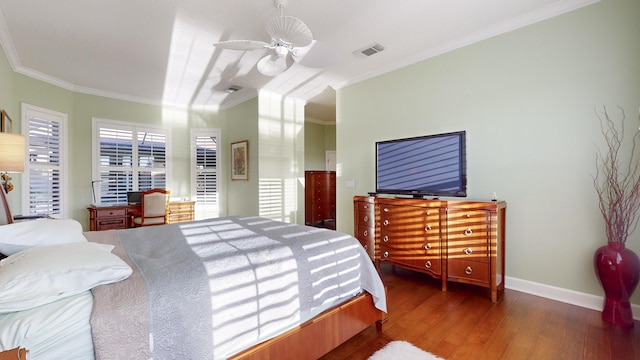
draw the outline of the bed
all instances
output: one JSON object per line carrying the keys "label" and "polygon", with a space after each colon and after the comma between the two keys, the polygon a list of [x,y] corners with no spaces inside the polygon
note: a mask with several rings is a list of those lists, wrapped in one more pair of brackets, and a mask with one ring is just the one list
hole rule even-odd
{"label": "bed", "polygon": [[[83,233],[82,237],[51,244],[52,229],[42,236],[42,230],[0,239],[0,252],[11,255],[0,263],[0,350],[22,347],[28,349],[31,359],[163,359],[168,358],[203,359],[316,359],[366,328],[375,324],[380,332],[386,311],[385,289],[372,263],[357,240],[348,235],[335,231],[279,222],[254,216],[237,216],[176,224],[130,229]],[[34,284],[21,280],[17,289],[5,284],[16,284],[10,277],[27,272],[24,278],[34,279],[32,266],[34,259],[43,264],[61,262],[66,277],[74,260],[85,273],[75,274],[71,283],[81,283],[69,288],[65,280],[53,294],[41,294],[43,282]],[[35,237],[45,238],[23,247],[18,242],[19,238]],[[48,220],[47,227],[54,221],[58,227],[63,220]],[[3,290],[16,294],[7,299]]]}

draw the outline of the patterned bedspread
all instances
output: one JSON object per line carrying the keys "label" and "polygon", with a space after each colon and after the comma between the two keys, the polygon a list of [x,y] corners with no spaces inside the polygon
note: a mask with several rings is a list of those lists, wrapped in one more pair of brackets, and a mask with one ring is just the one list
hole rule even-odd
{"label": "patterned bedspread", "polygon": [[155,358],[222,359],[294,327],[335,305],[366,291],[372,294],[377,308],[386,312],[386,303],[383,285],[369,258],[357,240],[349,235],[329,230],[279,222],[259,217],[228,217],[194,222],[114,231],[86,233],[88,240],[116,245],[114,252],[130,263],[135,272],[130,278],[120,283],[94,288],[94,309],[91,320],[96,359],[138,358],[143,359]]}

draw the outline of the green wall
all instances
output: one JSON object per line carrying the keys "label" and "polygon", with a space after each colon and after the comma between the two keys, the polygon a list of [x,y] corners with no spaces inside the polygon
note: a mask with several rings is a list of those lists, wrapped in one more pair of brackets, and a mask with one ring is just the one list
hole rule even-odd
{"label": "green wall", "polygon": [[[248,147],[249,153],[248,157],[249,165],[248,180],[228,180],[227,189],[228,198],[233,200],[228,203],[227,207],[228,211],[227,215],[258,215],[259,203],[259,179],[258,114],[258,97],[252,100],[228,110],[229,115],[233,120],[227,128],[223,137],[229,140],[229,144],[238,141],[248,140]],[[223,169],[230,169],[230,144],[225,153],[226,164]],[[226,177],[230,179],[230,174]]]}
{"label": "green wall", "polygon": [[[596,146],[604,144],[594,109],[601,110],[604,105],[618,118],[618,105],[627,110],[627,119],[637,120],[640,101],[640,0],[612,0],[606,1],[463,48],[338,90],[337,95],[337,143],[338,169],[337,192],[338,230],[353,233],[352,197],[375,190],[374,165],[374,141],[460,130],[467,130],[468,200],[489,200],[494,192],[507,203],[506,276],[599,296],[604,295],[594,274],[593,257],[596,248],[606,243],[603,223],[592,181]],[[636,232],[626,244],[640,255],[640,233]],[[640,305],[640,291],[636,291],[632,303]],[[355,180],[356,188],[345,188],[347,180]],[[632,128],[637,130],[638,123],[634,121]]]}
{"label": "green wall", "polygon": [[325,170],[326,166],[325,161],[326,151],[336,150],[336,125],[325,125],[306,121],[305,124],[304,136],[305,156],[305,170]]}

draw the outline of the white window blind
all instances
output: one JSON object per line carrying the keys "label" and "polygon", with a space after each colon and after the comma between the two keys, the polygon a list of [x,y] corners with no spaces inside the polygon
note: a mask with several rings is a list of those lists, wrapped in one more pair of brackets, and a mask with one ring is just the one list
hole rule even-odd
{"label": "white window blind", "polygon": [[96,151],[97,180],[93,180],[97,188],[96,198],[99,203],[108,204],[127,203],[127,192],[134,191],[142,191],[154,188],[167,188],[167,170],[168,166],[167,151],[169,131],[165,129],[150,129],[134,124],[94,119],[94,130],[99,145]]}
{"label": "white window blind", "polygon": [[166,164],[166,136],[163,134],[148,132],[138,132],[137,136],[138,162],[138,185],[139,189],[166,188],[166,174],[165,170]]}
{"label": "white window blind", "polygon": [[23,180],[23,215],[47,215],[51,217],[67,217],[66,210],[66,190],[65,148],[63,140],[66,136],[66,114],[56,112],[23,103],[22,107],[23,119],[23,132],[26,138],[27,155],[25,173]]}
{"label": "white window blind", "polygon": [[218,200],[219,186],[218,175],[218,167],[219,149],[218,145],[219,135],[219,131],[210,129],[194,129],[192,132],[192,160],[193,164],[192,181],[192,189],[194,189],[192,195],[196,202],[195,208],[196,218],[199,219],[216,217],[220,216]]}

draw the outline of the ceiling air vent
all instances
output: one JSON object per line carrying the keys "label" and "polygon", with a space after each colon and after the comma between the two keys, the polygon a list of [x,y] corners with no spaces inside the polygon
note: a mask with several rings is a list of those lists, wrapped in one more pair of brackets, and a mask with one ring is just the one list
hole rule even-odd
{"label": "ceiling air vent", "polygon": [[240,86],[234,85],[232,85],[225,90],[228,93],[233,93],[242,89]]}
{"label": "ceiling air vent", "polygon": [[373,43],[373,44],[355,51],[352,53],[357,57],[367,57],[382,51],[386,48],[378,43]]}

